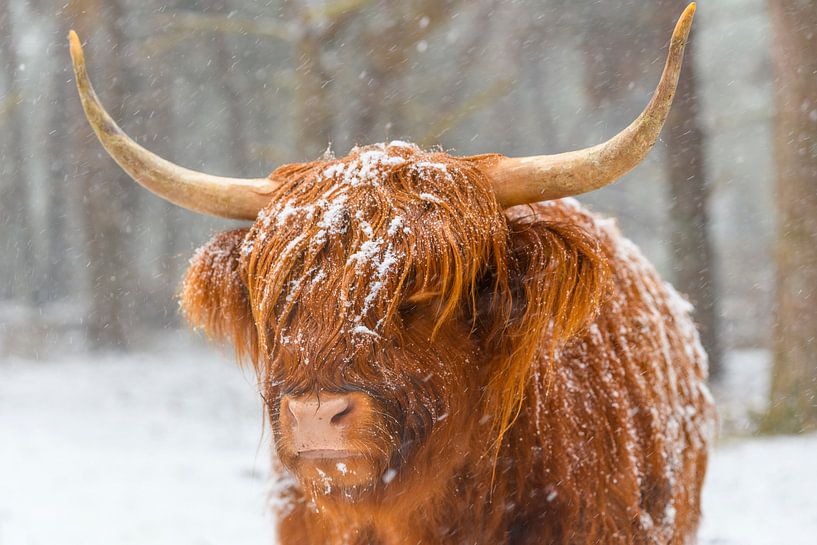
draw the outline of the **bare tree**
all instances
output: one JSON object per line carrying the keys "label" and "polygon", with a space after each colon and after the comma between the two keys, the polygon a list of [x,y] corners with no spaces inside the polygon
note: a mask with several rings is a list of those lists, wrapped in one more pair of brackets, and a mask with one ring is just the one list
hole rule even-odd
{"label": "bare tree", "polygon": [[328,100],[331,78],[324,64],[322,31],[313,27],[303,13],[295,15],[300,22],[301,29],[294,45],[295,61],[296,65],[295,114],[298,124],[296,136],[296,149],[300,156],[310,159],[316,157],[329,143],[334,125],[334,117]]}
{"label": "bare tree", "polygon": [[34,235],[29,208],[29,183],[24,165],[26,155],[21,136],[24,126],[22,107],[23,98],[18,83],[20,62],[12,22],[12,7],[10,2],[4,2],[0,8],[0,53],[2,57],[2,76],[6,84],[0,108],[0,125],[5,136],[5,154],[0,166],[0,229],[4,232],[0,240],[5,246],[2,250],[4,264],[0,270],[11,281],[0,286],[0,296],[7,298],[16,297],[33,304],[38,297],[34,285],[28,281],[36,270],[32,246]]}
{"label": "bare tree", "polygon": [[[403,135],[408,131],[411,116],[402,115],[413,97],[408,96],[414,89],[406,82],[411,76],[411,57],[414,52],[427,46],[426,39],[435,31],[449,23],[456,8],[463,6],[461,0],[415,0],[378,7],[377,16],[363,17],[355,31],[359,36],[361,50],[366,51],[364,70],[358,80],[355,94],[359,99],[352,131],[352,139],[357,143],[376,141],[384,137],[383,129],[387,126],[389,133]],[[441,85],[444,81],[436,80],[435,85]]]}
{"label": "bare tree", "polygon": [[[228,40],[229,36],[222,33],[214,33],[215,49],[214,67],[218,74],[215,79],[223,88],[224,96],[224,103],[229,113],[229,143],[231,162],[236,176],[247,174],[247,160],[249,156],[247,125],[244,118],[246,114],[238,84],[238,76],[232,69],[235,63],[231,55]],[[230,9],[227,0],[215,0],[210,4],[213,11],[226,18]]]}
{"label": "bare tree", "polygon": [[[131,221],[135,201],[133,183],[101,149],[90,128],[85,123],[75,139],[79,146],[76,184],[82,187],[84,198],[83,220],[88,260],[86,284],[91,302],[86,322],[88,337],[92,347],[107,348],[126,346],[128,339],[128,308],[131,304],[134,289],[130,247],[126,230]],[[83,38],[97,37],[90,46],[99,80],[104,83],[98,88],[111,105],[123,105],[125,75],[122,66],[110,50],[105,52],[103,36],[119,47],[126,42],[120,28],[121,10],[118,1],[106,0],[103,5],[93,0],[74,0],[70,5],[71,22]]]}
{"label": "bare tree", "polygon": [[[666,152],[665,166],[670,200],[668,211],[671,228],[673,283],[678,290],[686,295],[695,308],[695,318],[699,325],[702,342],[709,356],[711,378],[717,380],[722,374],[722,347],[715,258],[712,245],[708,213],[709,189],[706,167],[706,145],[697,90],[695,31],[694,27],[687,46],[686,60],[663,136]],[[590,31],[583,34],[583,42],[586,55],[586,85],[592,101],[600,103],[619,98],[628,83],[643,78],[637,67],[655,67],[649,71],[651,76],[661,65],[655,61],[663,56],[661,49],[667,45],[666,36],[689,0],[661,0],[647,5],[635,4],[621,8],[615,3],[598,10],[594,4],[581,19],[588,19]],[[631,34],[621,30],[634,22],[636,26],[642,48],[633,47]]]}
{"label": "bare tree", "polygon": [[[695,317],[700,329],[701,339],[709,357],[711,379],[718,380],[722,374],[722,348],[716,261],[713,250],[708,208],[710,192],[709,177],[706,171],[706,139],[702,124],[695,57],[696,53],[696,32],[693,28],[687,47],[687,61],[678,84],[675,100],[664,130],[664,140],[666,144],[666,167],[669,184],[671,204],[670,208],[672,252],[675,284],[680,291],[686,294],[695,308]],[[659,21],[658,28],[669,28],[688,2],[684,0],[663,0],[655,5]]]}
{"label": "bare tree", "polygon": [[[69,209],[68,202],[73,196],[68,183],[73,162],[71,140],[75,128],[84,121],[81,117],[81,107],[74,98],[72,89],[65,83],[71,80],[69,65],[64,55],[57,57],[51,78],[49,91],[51,98],[49,106],[49,137],[45,143],[50,160],[47,168],[46,222],[44,236],[45,255],[34,281],[43,286],[43,298],[49,301],[54,301],[66,295],[69,291],[71,273],[67,255],[69,240],[66,230],[68,222]],[[61,10],[57,11],[55,19],[55,36],[61,40],[68,33]]]}
{"label": "bare tree", "polygon": [[774,331],[774,366],[770,397],[770,406],[763,422],[763,428],[767,431],[798,433],[817,429],[817,35],[817,3],[800,0],[771,0],[777,116],[776,127],[777,208],[778,213],[776,263],[777,304]]}

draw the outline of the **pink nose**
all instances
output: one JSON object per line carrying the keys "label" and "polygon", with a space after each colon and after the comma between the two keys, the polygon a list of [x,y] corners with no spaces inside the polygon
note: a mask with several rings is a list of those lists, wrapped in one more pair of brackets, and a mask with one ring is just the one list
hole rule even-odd
{"label": "pink nose", "polygon": [[302,454],[324,455],[326,451],[344,451],[348,450],[347,437],[350,427],[358,417],[361,410],[353,395],[323,392],[317,397],[313,395],[305,396],[284,396],[281,402],[281,422],[283,427],[289,428],[295,450]]}
{"label": "pink nose", "polygon": [[287,404],[288,408],[298,425],[306,425],[339,426],[345,418],[352,410],[352,404],[351,397],[347,395],[323,393],[318,397],[313,396],[305,397],[289,398]]}

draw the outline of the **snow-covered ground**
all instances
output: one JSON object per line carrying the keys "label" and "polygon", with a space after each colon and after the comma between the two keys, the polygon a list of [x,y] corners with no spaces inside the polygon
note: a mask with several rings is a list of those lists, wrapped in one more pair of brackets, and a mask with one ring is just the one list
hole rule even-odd
{"label": "snow-covered ground", "polygon": [[[268,436],[263,436],[261,404],[250,372],[243,372],[208,347],[174,339],[175,347],[154,353],[104,357],[70,356],[47,361],[0,360],[0,545],[202,545],[211,544],[254,545],[271,543],[272,524],[266,512]],[[701,534],[702,545],[814,545],[817,534],[817,435],[797,438],[724,440],[713,455],[704,498],[705,519]],[[753,398],[751,381],[734,379],[740,395],[724,398],[729,412],[741,423],[738,400]],[[766,372],[756,353],[731,360],[752,376]]]}
{"label": "snow-covered ground", "polygon": [[703,501],[704,520],[700,535],[702,545],[814,545],[817,540],[817,434],[804,437],[786,437],[743,440],[717,448],[709,467]]}
{"label": "snow-covered ground", "polygon": [[151,354],[96,358],[80,357],[48,362],[0,361],[0,545],[196,545],[217,544],[244,545],[269,544],[273,528],[265,508],[265,492],[268,479],[267,440],[263,437],[261,405],[250,372],[241,372],[225,358],[204,347]]}

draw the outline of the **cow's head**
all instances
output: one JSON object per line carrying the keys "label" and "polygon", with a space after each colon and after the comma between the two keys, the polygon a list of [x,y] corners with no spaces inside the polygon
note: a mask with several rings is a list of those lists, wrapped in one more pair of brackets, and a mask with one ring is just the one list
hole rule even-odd
{"label": "cow's head", "polygon": [[71,52],[84,109],[103,146],[136,181],[169,201],[198,212],[254,221],[251,227],[220,234],[198,252],[187,273],[180,299],[190,321],[215,337],[230,340],[254,365],[265,397],[280,459],[317,494],[355,497],[412,477],[406,467],[436,463],[440,472],[469,452],[486,452],[496,434],[474,432],[476,428],[496,430],[501,437],[517,412],[533,352],[571,337],[593,314],[604,289],[605,265],[596,244],[579,226],[557,221],[544,230],[527,229],[525,219],[505,214],[504,208],[583,193],[611,183],[639,163],[657,139],[671,104],[694,9],[691,5],[676,27],[662,79],[649,105],[634,123],[603,145],[558,155],[515,158],[494,155],[460,158],[400,142],[355,148],[348,156],[280,167],[267,178],[246,180],[217,177],[185,169],[157,157],[128,138],[100,105],[88,79],[79,40],[71,34]]}

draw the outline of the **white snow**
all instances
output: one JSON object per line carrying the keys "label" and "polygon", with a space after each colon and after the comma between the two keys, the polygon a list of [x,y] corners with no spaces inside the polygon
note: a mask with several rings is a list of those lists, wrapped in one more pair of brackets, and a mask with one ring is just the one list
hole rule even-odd
{"label": "white snow", "polygon": [[415,144],[408,142],[400,140],[391,140],[387,145],[387,147],[391,147],[406,148],[412,150],[419,150],[420,148]]}
{"label": "white snow", "polygon": [[[262,407],[251,372],[242,372],[198,338],[193,342],[175,337],[164,340],[172,348],[150,353],[114,356],[69,356],[48,361],[0,360],[0,545],[74,545],[97,544],[137,545],[270,544],[273,531],[265,495],[269,485],[269,436],[262,436]],[[817,435],[798,437],[723,440],[712,456],[704,494],[704,517],[700,545],[812,545],[817,531]],[[758,352],[732,354],[729,367],[752,377],[768,368],[758,364]],[[747,382],[730,373],[726,382],[746,386]],[[395,478],[396,471],[388,470],[382,478],[387,484]],[[753,400],[758,393],[748,387],[743,393]]]}
{"label": "white snow", "polygon": [[803,437],[787,437],[752,439],[722,445],[711,459],[703,499],[704,518],[700,534],[701,545],[814,545],[817,532],[817,434]]}
{"label": "white snow", "polygon": [[285,205],[277,215],[276,218],[276,225],[280,227],[286,223],[289,219],[299,211],[298,207],[293,206],[291,200],[285,203]]}
{"label": "white snow", "polygon": [[394,216],[390,222],[387,232],[389,236],[394,236],[399,229],[403,228],[403,218],[400,215]]}
{"label": "white snow", "polygon": [[[266,506],[269,471],[268,436],[262,437],[262,405],[250,372],[244,373],[197,338],[197,344],[159,353],[110,356],[76,356],[59,361],[27,361],[0,359],[0,545],[78,545],[82,544],[153,545],[202,545],[206,544],[267,545],[274,530]],[[169,341],[177,346],[181,341],[175,337]]]}
{"label": "white snow", "polygon": [[358,250],[347,258],[347,264],[356,263],[356,270],[361,271],[363,266],[368,262],[372,261],[378,253],[384,241],[378,239],[366,241],[360,244]]}
{"label": "white snow", "polygon": [[721,426],[724,433],[734,435],[745,435],[753,430],[753,415],[763,413],[770,385],[770,377],[771,365],[769,353],[762,350],[731,351],[726,357],[726,369],[730,371],[725,374],[721,387],[713,388],[713,393],[717,399]]}
{"label": "white snow", "polygon": [[449,183],[454,183],[454,180],[445,164],[425,161],[420,161],[413,164],[411,168],[419,175],[426,178],[434,175],[433,171],[437,171],[437,174],[442,174]]}
{"label": "white snow", "polygon": [[305,236],[304,234],[301,234],[291,240],[284,249],[282,253],[283,256],[288,256],[293,250],[295,248],[304,240]]}
{"label": "white snow", "polygon": [[383,143],[374,145],[375,149],[371,149],[361,153],[358,158],[347,164],[339,163],[327,167],[323,172],[323,176],[328,179],[334,179],[342,185],[356,186],[363,184],[379,185],[380,179],[390,168],[404,164],[406,161],[403,157],[390,155],[385,151],[386,147]]}
{"label": "white snow", "polygon": [[366,326],[362,324],[358,324],[350,331],[354,334],[363,335],[367,335],[371,336],[378,337],[378,334],[370,329]]}
{"label": "white snow", "polygon": [[345,206],[348,196],[342,192],[329,204],[320,222],[318,222],[318,228],[327,229],[330,233],[335,234],[344,232],[344,224],[343,220],[345,211]]}
{"label": "white snow", "polygon": [[397,473],[395,469],[391,468],[388,468],[384,473],[382,477],[382,481],[386,484],[388,484],[392,482],[396,476]]}

